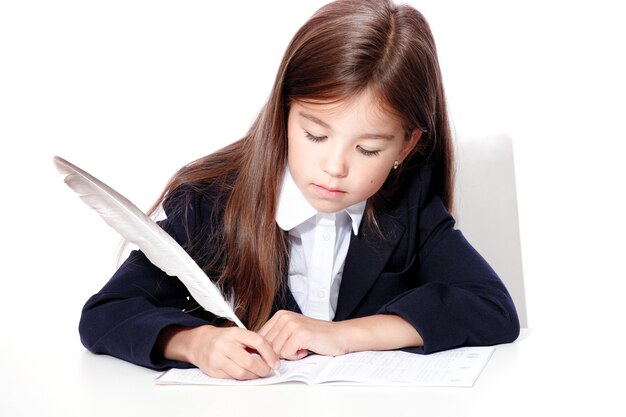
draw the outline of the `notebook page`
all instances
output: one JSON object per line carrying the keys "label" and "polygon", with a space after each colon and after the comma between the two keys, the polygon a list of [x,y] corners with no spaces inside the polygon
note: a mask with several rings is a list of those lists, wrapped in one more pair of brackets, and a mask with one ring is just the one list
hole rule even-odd
{"label": "notebook page", "polygon": [[383,385],[436,386],[460,386],[469,387],[473,385],[494,351],[495,347],[466,347],[425,355],[421,355],[400,351],[374,351],[358,352],[333,358],[316,379],[315,383],[329,383],[347,385],[356,384]]}

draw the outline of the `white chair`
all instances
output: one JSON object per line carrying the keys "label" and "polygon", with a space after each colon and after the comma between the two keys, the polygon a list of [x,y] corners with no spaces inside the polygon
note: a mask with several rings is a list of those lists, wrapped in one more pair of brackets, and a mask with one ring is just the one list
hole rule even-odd
{"label": "white chair", "polygon": [[528,327],[525,290],[524,289],[521,250],[512,140],[507,134],[501,134],[485,137],[456,137],[456,156],[457,164],[454,213],[457,220],[457,226],[469,241],[486,259],[502,279],[511,294],[517,309],[522,327]]}

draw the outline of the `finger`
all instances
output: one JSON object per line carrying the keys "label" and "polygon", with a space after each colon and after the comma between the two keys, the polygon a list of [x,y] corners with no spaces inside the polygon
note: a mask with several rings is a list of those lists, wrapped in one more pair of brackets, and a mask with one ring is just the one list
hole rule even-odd
{"label": "finger", "polygon": [[302,339],[294,334],[291,334],[289,338],[285,340],[279,352],[280,356],[288,360],[297,360],[307,356],[309,352],[308,347],[304,346]]}
{"label": "finger", "polygon": [[[258,332],[267,340],[273,344],[275,340],[279,335],[283,333],[284,329],[294,318],[292,312],[279,311],[267,322],[263,328],[263,332]],[[279,351],[275,349],[277,352]]]}
{"label": "finger", "polygon": [[258,334],[263,337],[265,337],[271,329],[273,326],[273,318],[272,318],[263,325],[261,329],[257,331],[257,335]]}
{"label": "finger", "polygon": [[[271,329],[268,330],[266,334],[262,335],[261,336],[269,343],[273,346],[275,346],[275,341],[277,338],[281,333],[282,326],[275,324],[274,324]],[[279,351],[275,349],[274,349],[277,353]]]}
{"label": "finger", "polygon": [[254,376],[245,373],[243,369],[239,366],[230,358],[225,354],[220,355],[216,355],[211,361],[204,361],[199,364],[199,368],[206,374],[214,378],[227,379],[249,379]]}
{"label": "finger", "polygon": [[263,342],[256,347],[256,352],[259,356],[271,369],[278,370],[280,367],[280,357],[271,344],[263,338]]}
{"label": "finger", "polygon": [[311,353],[311,351],[307,349],[301,349],[296,352],[296,360],[302,359],[307,356]]}
{"label": "finger", "polygon": [[286,354],[286,355],[282,357],[287,360],[298,360],[302,359],[307,356],[313,352],[307,349],[299,349],[293,354]]}
{"label": "finger", "polygon": [[235,366],[230,365],[229,370],[235,379],[249,379],[262,377],[266,377],[272,372],[272,368],[257,354],[251,354],[243,349],[236,349],[229,353],[228,358]]}
{"label": "finger", "polygon": [[[245,380],[256,379],[265,375],[260,375],[250,370],[245,368],[240,362],[240,360],[228,357],[226,362],[223,365],[222,371],[226,374],[228,378],[239,380]],[[234,354],[232,355],[236,357],[238,355]],[[255,360],[251,358],[251,356],[250,359]]]}
{"label": "finger", "polygon": [[201,368],[202,372],[209,376],[214,378],[225,379],[232,379],[230,375],[229,375],[222,369],[216,369],[218,370],[212,369],[207,369]]}
{"label": "finger", "polygon": [[239,341],[245,349],[244,351],[248,356],[250,350],[255,351],[266,365],[273,369],[278,369],[280,366],[280,360],[279,356],[272,346],[269,341],[257,334],[252,332],[246,332]]}
{"label": "finger", "polygon": [[271,344],[275,352],[276,352],[283,358],[293,360],[295,351],[300,346],[297,346],[301,338],[300,333],[301,333],[299,324],[291,321],[280,325],[280,329],[276,325],[273,331],[267,337]]}

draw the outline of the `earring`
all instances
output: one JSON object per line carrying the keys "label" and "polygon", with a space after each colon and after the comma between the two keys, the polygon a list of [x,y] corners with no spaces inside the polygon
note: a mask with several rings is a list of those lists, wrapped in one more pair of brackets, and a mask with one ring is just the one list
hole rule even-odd
{"label": "earring", "polygon": [[399,161],[395,160],[397,161],[394,161],[393,168],[393,170],[396,170],[399,166]]}

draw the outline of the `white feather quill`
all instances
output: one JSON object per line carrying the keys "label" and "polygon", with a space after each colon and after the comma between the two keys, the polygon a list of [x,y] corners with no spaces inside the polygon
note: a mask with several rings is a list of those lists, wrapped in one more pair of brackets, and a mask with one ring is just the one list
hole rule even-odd
{"label": "white feather quill", "polygon": [[206,310],[220,317],[226,318],[234,322],[241,328],[246,328],[235,314],[231,305],[225,298],[220,290],[180,245],[154,221],[127,199],[116,191],[88,173],[60,157],[54,156],[54,163],[59,172],[66,175],[64,181],[70,188],[74,190],[87,205],[98,212],[105,222],[119,233],[127,240],[139,247],[151,262],[169,275],[178,277],[187,288],[195,300]]}

